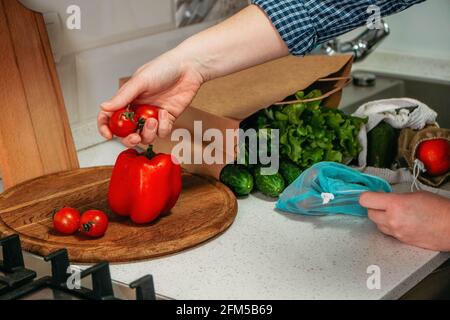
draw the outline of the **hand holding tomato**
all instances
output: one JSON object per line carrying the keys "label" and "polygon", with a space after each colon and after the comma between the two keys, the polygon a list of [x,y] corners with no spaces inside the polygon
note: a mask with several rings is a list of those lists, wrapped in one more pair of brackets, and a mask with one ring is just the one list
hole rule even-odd
{"label": "hand holding tomato", "polygon": [[126,84],[122,86],[115,96],[110,100],[101,104],[101,110],[98,116],[98,128],[101,135],[108,139],[113,137],[108,125],[109,120],[114,112],[130,104],[139,104],[156,105],[160,107],[157,122],[152,118],[147,121],[140,134],[134,133],[122,139],[122,143],[130,148],[140,144],[150,145],[156,137],[168,137],[175,121],[190,104],[206,77],[201,71],[202,65],[197,63],[195,58],[191,64],[184,52],[171,50],[140,68]]}
{"label": "hand holding tomato", "polygon": [[112,133],[113,134],[118,137],[125,138],[129,136],[133,136],[138,133],[142,133],[142,143],[150,143],[155,137],[148,137],[148,131],[156,135],[156,128],[158,124],[160,109],[159,107],[150,105],[137,105],[135,106],[129,106],[116,111],[109,120],[109,128]]}
{"label": "hand holding tomato", "polygon": [[131,134],[136,132],[138,125],[139,118],[137,116],[134,111],[127,107],[119,110],[114,113],[110,119],[109,123],[109,127],[111,131],[115,136],[119,137],[124,138]]}
{"label": "hand holding tomato", "polygon": [[150,119],[155,119],[157,122],[159,119],[159,114],[160,108],[150,105],[136,105],[135,107],[134,105],[135,114],[138,119],[138,127],[141,131],[146,122]]}

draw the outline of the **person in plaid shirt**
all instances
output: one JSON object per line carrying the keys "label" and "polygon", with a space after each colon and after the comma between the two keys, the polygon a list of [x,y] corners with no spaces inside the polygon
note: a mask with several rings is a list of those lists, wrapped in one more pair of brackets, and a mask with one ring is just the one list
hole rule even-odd
{"label": "person in plaid shirt", "polygon": [[389,0],[379,1],[367,0],[363,1],[347,0],[310,0],[306,1],[292,0],[278,1],[280,0],[252,0],[252,3],[263,9],[288,47],[290,52],[295,55],[303,55],[311,51],[318,45],[365,24],[371,19],[372,11],[367,9],[376,6],[382,16],[390,15],[401,11],[415,4],[425,1],[426,0],[413,0],[397,1]]}
{"label": "person in plaid shirt", "polygon": [[[108,127],[108,121],[113,112],[131,103],[144,103],[160,105],[159,120],[149,119],[140,134],[133,134],[121,140],[125,146],[133,147],[141,143],[150,145],[157,136],[165,137],[170,134],[174,122],[191,102],[201,85],[207,81],[219,77],[290,54],[304,55],[320,44],[335,37],[367,23],[373,13],[369,6],[376,6],[381,16],[387,16],[401,11],[424,0],[253,0],[251,5],[227,20],[188,39],[172,50],[153,60],[139,69],[130,80],[117,93],[112,99],[102,104],[98,119],[99,132],[107,139],[112,139],[112,135]],[[408,194],[388,194],[366,193],[361,196],[360,203],[369,209],[369,218],[376,223],[381,231],[409,244],[433,250],[450,251],[450,200],[428,193],[421,192]]]}

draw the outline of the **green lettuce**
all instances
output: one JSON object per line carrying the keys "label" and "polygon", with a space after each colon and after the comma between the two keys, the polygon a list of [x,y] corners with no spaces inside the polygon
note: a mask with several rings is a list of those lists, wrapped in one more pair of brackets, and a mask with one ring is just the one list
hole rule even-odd
{"label": "green lettuce", "polygon": [[[283,158],[291,160],[303,170],[318,162],[327,161],[342,162],[346,160],[356,158],[360,152],[362,148],[358,140],[358,135],[362,125],[367,123],[367,119],[359,118],[350,116],[337,109],[333,109],[322,106],[322,101],[317,101],[280,106],[273,106],[257,113],[242,123],[244,128],[264,129],[268,128],[280,130],[280,153]],[[323,93],[319,90],[314,90],[306,94],[302,90],[295,94],[296,99],[303,100],[320,97]]]}

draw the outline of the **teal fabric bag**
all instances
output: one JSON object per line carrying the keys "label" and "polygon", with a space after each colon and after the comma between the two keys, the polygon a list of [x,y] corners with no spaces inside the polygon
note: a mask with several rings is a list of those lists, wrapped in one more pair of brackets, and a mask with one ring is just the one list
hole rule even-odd
{"label": "teal fabric bag", "polygon": [[378,177],[365,174],[344,165],[332,162],[321,162],[304,171],[280,196],[276,206],[277,209],[292,213],[306,215],[322,215],[345,214],[357,216],[367,216],[367,209],[363,207],[359,204],[359,198],[362,193],[367,191],[380,192],[392,192],[391,186],[384,180]]}

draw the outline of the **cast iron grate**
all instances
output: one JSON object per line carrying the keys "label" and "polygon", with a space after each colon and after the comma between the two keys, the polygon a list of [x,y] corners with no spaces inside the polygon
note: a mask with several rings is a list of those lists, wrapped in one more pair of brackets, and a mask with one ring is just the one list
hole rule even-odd
{"label": "cast iron grate", "polygon": [[[72,289],[69,283],[71,274],[68,272],[70,265],[67,249],[62,249],[52,253],[44,258],[44,260],[51,263],[51,275],[36,279],[37,275],[33,270],[29,270],[25,266],[19,235],[12,235],[0,240],[0,244],[3,254],[3,260],[0,260],[0,300],[12,300],[25,298],[41,290],[50,289],[55,292],[63,293],[67,296],[85,300],[120,300],[114,296],[112,281],[108,262],[102,262],[80,272],[80,279],[90,276],[92,281],[92,290],[81,286]],[[130,288],[135,290],[136,294],[136,300],[156,300],[153,278],[150,274],[137,280],[130,284]]]}

